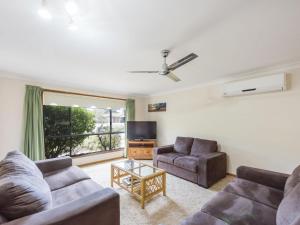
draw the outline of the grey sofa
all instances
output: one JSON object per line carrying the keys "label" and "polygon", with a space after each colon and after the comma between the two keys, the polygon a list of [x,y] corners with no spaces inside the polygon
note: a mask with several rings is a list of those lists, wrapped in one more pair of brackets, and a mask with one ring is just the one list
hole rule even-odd
{"label": "grey sofa", "polygon": [[12,220],[8,220],[5,216],[1,215],[1,199],[0,202],[0,224],[7,225],[90,225],[120,225],[120,216],[119,195],[111,189],[102,187],[96,183],[79,168],[75,166],[72,166],[72,159],[69,157],[65,157],[35,162],[38,168],[39,168],[50,189],[52,198],[51,208],[36,213]]}
{"label": "grey sofa", "polygon": [[227,186],[210,201],[197,213],[183,221],[180,225],[300,225],[300,166],[295,169],[291,175],[242,166],[237,169],[237,178]]}
{"label": "grey sofa", "polygon": [[213,184],[226,176],[227,162],[226,154],[222,152],[217,152],[218,147],[216,141],[206,140],[197,138],[183,137],[177,137],[174,145],[171,145],[154,148],[153,157],[153,162],[154,166],[161,168],[165,170],[169,173],[198,184],[206,188],[210,187]]}

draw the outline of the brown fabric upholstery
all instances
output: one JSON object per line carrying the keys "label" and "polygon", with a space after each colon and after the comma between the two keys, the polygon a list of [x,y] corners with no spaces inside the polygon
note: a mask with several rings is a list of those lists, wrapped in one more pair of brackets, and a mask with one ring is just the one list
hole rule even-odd
{"label": "brown fabric upholstery", "polygon": [[277,225],[292,225],[295,220],[300,218],[298,218],[300,214],[300,183],[290,191],[288,195],[284,198],[279,206],[277,216]]}
{"label": "brown fabric upholstery", "polygon": [[161,154],[157,156],[157,160],[163,162],[165,162],[170,164],[174,164],[174,160],[179,157],[183,156],[185,154],[175,153],[164,153],[166,154]]}
{"label": "brown fabric upholstery", "polygon": [[226,222],[231,225],[276,225],[276,210],[272,208],[254,201],[229,193],[224,192],[220,192],[202,208],[202,212],[206,213],[217,218]]}
{"label": "brown fabric upholstery", "polygon": [[260,184],[275,188],[283,191],[285,186],[285,184],[289,176],[290,175],[281,173],[254,168],[250,167],[242,166],[237,169],[237,177],[240,178],[255,182]]}
{"label": "brown fabric upholstery", "polygon": [[205,213],[200,211],[201,212],[198,212],[192,216],[189,217],[181,222],[180,225],[216,225],[227,225],[229,224],[224,221],[220,220],[217,218]]}
{"label": "brown fabric upholstery", "polygon": [[53,207],[56,207],[66,203],[67,202],[73,201],[96,192],[102,190],[103,188],[92,180],[90,179],[86,179],[88,180],[83,180],[63,188],[52,191]]}
{"label": "brown fabric upholstery", "polygon": [[[175,145],[171,145],[159,147],[155,148],[153,152],[153,165],[162,168],[166,170],[167,172],[185,179],[198,184],[206,188],[212,185],[219,180],[226,176],[227,164],[227,158],[225,153],[220,152],[216,152],[217,148],[217,142],[208,140],[198,139],[183,137],[177,137]],[[189,154],[191,149],[191,147],[194,155]]]}
{"label": "brown fabric upholstery", "polygon": [[70,157],[59,157],[61,158],[56,158],[44,160],[36,161],[35,163],[36,165],[40,170],[44,174],[51,172],[55,170],[58,170],[66,168],[72,166],[72,158]]}
{"label": "brown fabric upholstery", "polygon": [[[104,189],[99,185],[93,181],[82,171],[77,167],[73,167],[70,158],[61,158],[53,160],[46,160],[37,162],[38,167],[44,172],[41,176],[43,181],[48,185],[46,181],[44,181],[43,177],[48,181],[52,188],[51,194],[53,201],[52,207],[49,209],[3,223],[5,225],[83,225],[96,225],[100,224],[107,225],[120,225],[120,214],[119,195],[111,189],[107,188]],[[2,209],[1,204],[6,203],[5,199],[0,197],[0,209]],[[0,216],[1,219],[5,221],[6,218]],[[24,199],[20,198],[21,202]],[[32,182],[36,180],[33,178]]]}
{"label": "brown fabric upholstery", "polygon": [[183,169],[185,169],[189,171],[194,172],[196,173],[198,170],[199,159],[197,157],[191,156],[183,156],[181,157],[177,157],[174,161],[174,165]]}
{"label": "brown fabric upholstery", "polygon": [[7,221],[7,220],[4,216],[0,214],[0,224],[6,223]]}
{"label": "brown fabric upholstery", "polygon": [[71,185],[75,183],[86,179],[90,179],[90,177],[86,174],[79,168],[75,166],[71,166],[63,169],[57,170],[44,174],[44,178],[48,184],[51,190],[52,191]]}
{"label": "brown fabric upholstery", "polygon": [[174,152],[185,154],[190,154],[192,145],[193,143],[194,138],[186,137],[177,137],[174,145]]}
{"label": "brown fabric upholstery", "polygon": [[[285,174],[243,166],[237,169],[238,178],[229,184],[201,209],[201,211],[183,221],[180,225],[214,225],[218,224],[225,225],[296,225],[300,225],[300,183],[298,180],[300,166],[295,169],[292,175]],[[284,194],[284,185],[286,192]]]}
{"label": "brown fabric upholstery", "polygon": [[227,185],[224,189],[225,192],[227,192],[241,196],[260,203],[266,205],[275,209],[277,209],[279,205],[283,198],[283,191],[256,183],[242,179],[236,179],[236,180]]}
{"label": "brown fabric upholstery", "polygon": [[190,155],[195,156],[199,156],[204,153],[210,153],[217,152],[217,142],[215,141],[207,140],[196,138],[195,138],[192,146]]}
{"label": "brown fabric upholstery", "polygon": [[285,185],[284,190],[284,194],[286,197],[288,193],[299,183],[300,183],[300,166],[298,166],[288,178]]}
{"label": "brown fabric upholstery", "polygon": [[99,224],[108,225],[120,225],[120,213],[119,196],[116,192],[108,188],[104,188],[106,189],[101,190],[77,200],[68,202],[55,208],[48,210],[15,220],[5,224],[6,225],[101,225]]}

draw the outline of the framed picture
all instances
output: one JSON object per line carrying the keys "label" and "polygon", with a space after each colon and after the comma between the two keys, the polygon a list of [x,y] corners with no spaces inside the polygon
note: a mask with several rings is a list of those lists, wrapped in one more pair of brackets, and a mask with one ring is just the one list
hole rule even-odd
{"label": "framed picture", "polygon": [[162,103],[158,103],[152,104],[148,104],[148,112],[165,112],[166,110],[166,102]]}

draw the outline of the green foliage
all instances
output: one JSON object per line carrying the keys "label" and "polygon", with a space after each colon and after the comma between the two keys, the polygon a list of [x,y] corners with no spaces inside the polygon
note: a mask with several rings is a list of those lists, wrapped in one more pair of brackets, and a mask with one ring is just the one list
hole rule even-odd
{"label": "green foliage", "polygon": [[65,153],[69,153],[71,149],[73,149],[82,143],[87,136],[82,135],[70,137],[70,135],[75,134],[80,134],[89,133],[93,131],[95,127],[96,123],[94,113],[87,110],[83,108],[74,108],[62,106],[44,106],[44,121],[45,143],[45,148],[46,158],[54,158]]}

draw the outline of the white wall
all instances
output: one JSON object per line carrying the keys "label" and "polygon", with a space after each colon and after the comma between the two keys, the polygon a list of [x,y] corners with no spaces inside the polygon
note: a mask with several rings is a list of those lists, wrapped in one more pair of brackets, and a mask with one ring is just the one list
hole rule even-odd
{"label": "white wall", "polygon": [[[38,85],[47,88],[66,90],[78,92],[94,94],[100,95],[104,95],[106,94],[95,92],[89,92],[82,90],[76,90],[68,88],[53,86],[46,84],[18,79],[11,79],[6,77],[14,74],[3,73],[5,72],[0,72],[0,159],[2,159],[6,154],[8,152],[15,149],[23,150],[23,114],[25,91],[25,84],[34,85]],[[144,110],[143,104],[144,104],[143,98],[136,98],[136,116],[138,120],[143,120],[145,115]],[[75,164],[88,163],[94,160],[98,161],[101,160],[107,160],[107,156],[103,156],[103,154],[91,157],[77,158]],[[116,157],[120,157],[120,153],[116,152],[111,154],[111,156]],[[127,98],[127,96],[114,95],[110,94],[108,96]]]}
{"label": "white wall", "polygon": [[167,112],[157,112],[147,113],[146,119],[155,120],[158,122],[158,140],[160,145],[174,143],[176,136],[190,136],[217,140],[221,147],[221,151],[225,151],[228,155],[229,173],[235,173],[237,167],[241,165],[245,165],[285,172],[291,172],[294,167],[300,163],[300,70],[296,71],[292,71],[292,75],[289,76],[289,80],[292,85],[288,91],[249,96],[222,98],[221,85],[215,84],[158,96],[149,97],[147,101],[150,103],[167,102]]}

